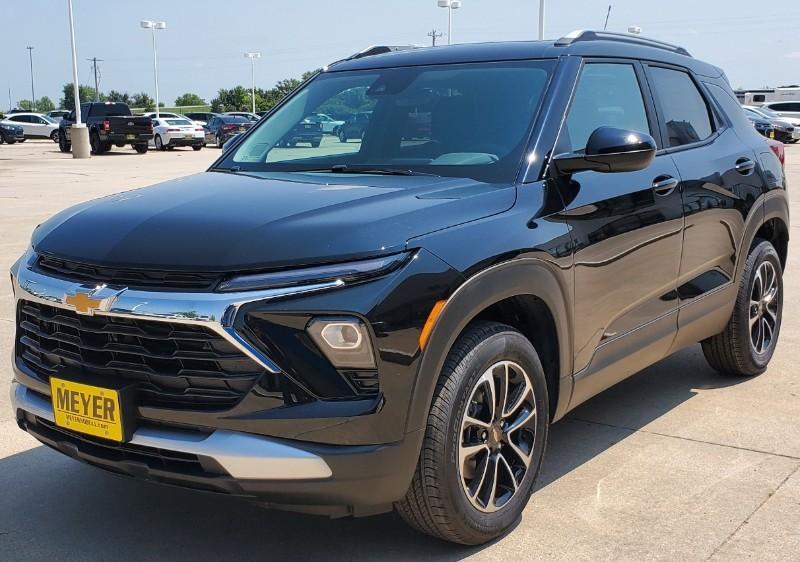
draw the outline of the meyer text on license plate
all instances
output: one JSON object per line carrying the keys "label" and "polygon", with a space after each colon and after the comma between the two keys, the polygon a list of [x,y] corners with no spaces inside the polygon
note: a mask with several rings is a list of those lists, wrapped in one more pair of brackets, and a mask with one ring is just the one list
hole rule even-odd
{"label": "meyer text on license plate", "polygon": [[66,429],[115,441],[123,441],[124,435],[120,400],[118,391],[51,377],[50,381],[53,407],[56,425]]}

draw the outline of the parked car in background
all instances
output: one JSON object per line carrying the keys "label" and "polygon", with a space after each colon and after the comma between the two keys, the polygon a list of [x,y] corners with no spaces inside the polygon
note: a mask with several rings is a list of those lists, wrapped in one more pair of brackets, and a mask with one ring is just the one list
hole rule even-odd
{"label": "parked car in background", "polygon": [[351,139],[362,139],[366,128],[368,126],[372,113],[373,112],[358,112],[349,117],[342,125],[337,128],[337,136],[341,142],[346,142]]}
{"label": "parked car in background", "polygon": [[[120,147],[130,144],[138,153],[146,153],[148,149],[148,143],[153,137],[153,125],[151,117],[132,115],[129,106],[122,102],[91,102],[81,104],[80,108],[82,121],[86,124],[89,131],[89,138],[92,152],[99,155],[109,151],[113,145]],[[62,152],[69,152],[71,148],[71,140],[70,133],[72,125],[75,121],[75,113],[73,111],[59,123],[59,147]]]}
{"label": "parked car in background", "polygon": [[305,118],[310,121],[320,123],[323,134],[335,134],[338,132],[338,128],[346,122],[343,120],[336,120],[326,114],[320,113],[316,113]]}
{"label": "parked car in background", "polygon": [[257,114],[249,112],[237,112],[226,112],[222,115],[236,116],[243,117],[247,119],[252,122],[257,122],[261,117]]}
{"label": "parked car in background", "polygon": [[47,113],[47,116],[54,120],[54,121],[59,122],[71,112],[68,110],[54,110]]}
{"label": "parked car in background", "polygon": [[153,119],[153,143],[156,149],[161,150],[170,150],[176,147],[183,146],[191,146],[195,151],[199,151],[205,144],[205,137],[203,127],[188,119],[184,118],[163,118]]}
{"label": "parked car in background", "polygon": [[241,116],[223,114],[212,118],[207,124],[204,129],[205,141],[208,143],[214,143],[218,148],[222,148],[223,144],[231,137],[247,130],[253,125],[253,121]]}
{"label": "parked car in background", "polygon": [[791,138],[783,142],[796,143],[800,138],[800,117],[783,116],[765,107],[743,105],[743,109],[747,112],[751,113],[769,120],[774,123],[779,123],[784,125],[788,125],[794,128],[792,132]]}
{"label": "parked car in background", "polygon": [[[172,112],[159,112],[159,117],[164,118],[183,118],[186,116]],[[141,115],[152,118],[156,118],[156,112],[146,112]]]}
{"label": "parked car in background", "polygon": [[8,122],[0,122],[0,144],[4,143],[12,144],[25,141],[23,129],[21,126]]}
{"label": "parked car in background", "polygon": [[781,101],[779,102],[768,102],[760,106],[775,112],[783,117],[800,117],[800,101]]}
{"label": "parked car in background", "polygon": [[775,133],[770,120],[745,112],[745,116],[747,119],[759,133],[765,137],[775,139]]}
{"label": "parked car in background", "polygon": [[206,125],[211,118],[220,115],[219,113],[211,112],[188,112],[183,115],[188,118],[201,125]]}
{"label": "parked car in background", "polygon": [[27,113],[17,113],[9,114],[3,122],[8,122],[22,127],[26,139],[44,139],[49,138],[55,142],[58,142],[58,123],[46,115],[29,112]]}
{"label": "parked car in background", "polygon": [[773,138],[784,143],[797,142],[797,139],[800,138],[800,128],[796,128],[790,123],[781,119],[774,119],[744,105],[743,109],[748,119],[755,120],[765,120],[774,132]]}
{"label": "parked car in background", "polygon": [[280,140],[277,146],[288,147],[293,147],[299,143],[308,143],[315,148],[321,144],[323,133],[321,124],[312,120],[309,118],[305,118],[294,126],[287,135]]}

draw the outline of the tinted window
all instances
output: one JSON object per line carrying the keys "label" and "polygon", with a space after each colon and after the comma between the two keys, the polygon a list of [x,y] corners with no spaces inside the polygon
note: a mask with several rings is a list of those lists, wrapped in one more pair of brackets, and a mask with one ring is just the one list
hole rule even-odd
{"label": "tinted window", "polygon": [[708,106],[694,82],[688,73],[670,69],[651,67],[651,74],[667,128],[670,146],[679,146],[701,141],[711,136],[713,129]]}
{"label": "tinted window", "polygon": [[130,115],[130,110],[126,104],[111,103],[109,104],[99,104],[91,106],[91,116],[94,117],[121,116],[126,116]]}
{"label": "tinted window", "polygon": [[[727,91],[721,87],[711,83],[705,82],[704,84],[711,95],[727,116],[732,125],[737,128],[746,127],[753,128],[745,118],[745,113],[732,92]],[[746,115],[755,116],[756,112],[751,109],[747,109]]]}
{"label": "tinted window", "polygon": [[579,78],[566,123],[559,140],[559,150],[574,152],[584,149],[592,132],[600,127],[605,126],[631,130],[651,134],[641,90],[634,68],[631,64],[604,63],[590,63],[584,67]]}
{"label": "tinted window", "polygon": [[757,94],[753,96],[753,101],[758,102],[764,102],[765,100],[765,95],[761,94]]}
{"label": "tinted window", "polygon": [[190,121],[186,119],[179,119],[175,118],[177,119],[165,119],[166,124],[171,125],[176,125],[185,126],[192,125],[191,121]]}
{"label": "tinted window", "polygon": [[225,123],[248,123],[251,121],[250,120],[244,117],[238,116],[225,116],[220,119]]}
{"label": "tinted window", "polygon": [[780,102],[778,103],[773,103],[769,104],[769,107],[774,110],[780,112],[800,112],[800,103],[784,102]]}
{"label": "tinted window", "polygon": [[29,123],[31,121],[29,116],[25,115],[18,115],[8,118],[12,121]]}

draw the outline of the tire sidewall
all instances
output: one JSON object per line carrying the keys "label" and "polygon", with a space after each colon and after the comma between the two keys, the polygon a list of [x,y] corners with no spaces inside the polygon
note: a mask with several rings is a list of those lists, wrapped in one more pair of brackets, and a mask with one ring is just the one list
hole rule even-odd
{"label": "tire sidewall", "polygon": [[[513,525],[528,502],[543,459],[549,424],[548,399],[546,381],[540,361],[533,347],[527,339],[509,327],[509,330],[492,335],[482,342],[458,364],[453,375],[459,376],[457,396],[449,413],[447,424],[447,440],[445,446],[446,460],[440,466],[444,467],[444,479],[448,503],[455,507],[454,512],[465,531],[490,538],[498,535]],[[497,512],[486,513],[474,508],[465,495],[461,483],[461,476],[458,464],[458,447],[461,436],[461,421],[473,389],[479,378],[491,365],[501,361],[513,361],[527,371],[533,385],[537,411],[536,436],[531,464],[517,494]]]}
{"label": "tire sidewall", "polygon": [[[771,243],[763,240],[750,252],[744,273],[742,291],[739,296],[734,314],[738,315],[737,323],[742,331],[741,341],[746,343],[746,350],[743,354],[747,370],[755,374],[763,372],[767,367],[777,346],[782,322],[782,311],[784,298],[783,273],[779,256]],[[759,354],[752,348],[749,324],[749,308],[754,279],[759,267],[765,261],[770,261],[776,272],[776,281],[778,285],[778,313],[772,343],[766,352]]]}

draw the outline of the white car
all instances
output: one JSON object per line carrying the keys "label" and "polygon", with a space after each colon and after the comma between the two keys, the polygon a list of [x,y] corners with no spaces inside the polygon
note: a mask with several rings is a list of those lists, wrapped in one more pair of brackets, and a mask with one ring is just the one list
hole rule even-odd
{"label": "white car", "polygon": [[180,118],[162,117],[157,119],[153,118],[153,132],[154,134],[152,142],[156,149],[161,150],[173,149],[177,146],[191,146],[193,150],[198,151],[205,145],[205,137],[203,128],[192,121],[182,117]]}
{"label": "white car", "polygon": [[[185,119],[186,117],[182,115],[170,112],[159,112],[159,118],[178,118]],[[154,119],[156,118],[156,112],[147,112],[142,115]]]}
{"label": "white car", "polygon": [[765,103],[760,107],[768,109],[778,114],[782,117],[800,117],[800,102],[796,101],[778,101],[774,102],[769,102]]}
{"label": "white car", "polygon": [[336,134],[338,128],[346,122],[342,120],[336,120],[325,114],[317,113],[308,117],[307,119],[321,124],[323,134]]}
{"label": "white car", "polygon": [[[794,128],[791,134],[791,139],[784,141],[794,143],[800,141],[800,117],[797,116],[783,115],[772,110],[765,106],[759,106],[743,105],[742,107],[745,112],[760,118],[768,120],[773,123],[779,123],[790,126]],[[775,131],[782,130],[779,126]]]}
{"label": "white car", "polygon": [[25,139],[44,139],[49,138],[58,143],[58,132],[59,126],[57,122],[46,115],[32,113],[16,113],[8,115],[2,122],[10,123],[22,127]]}

